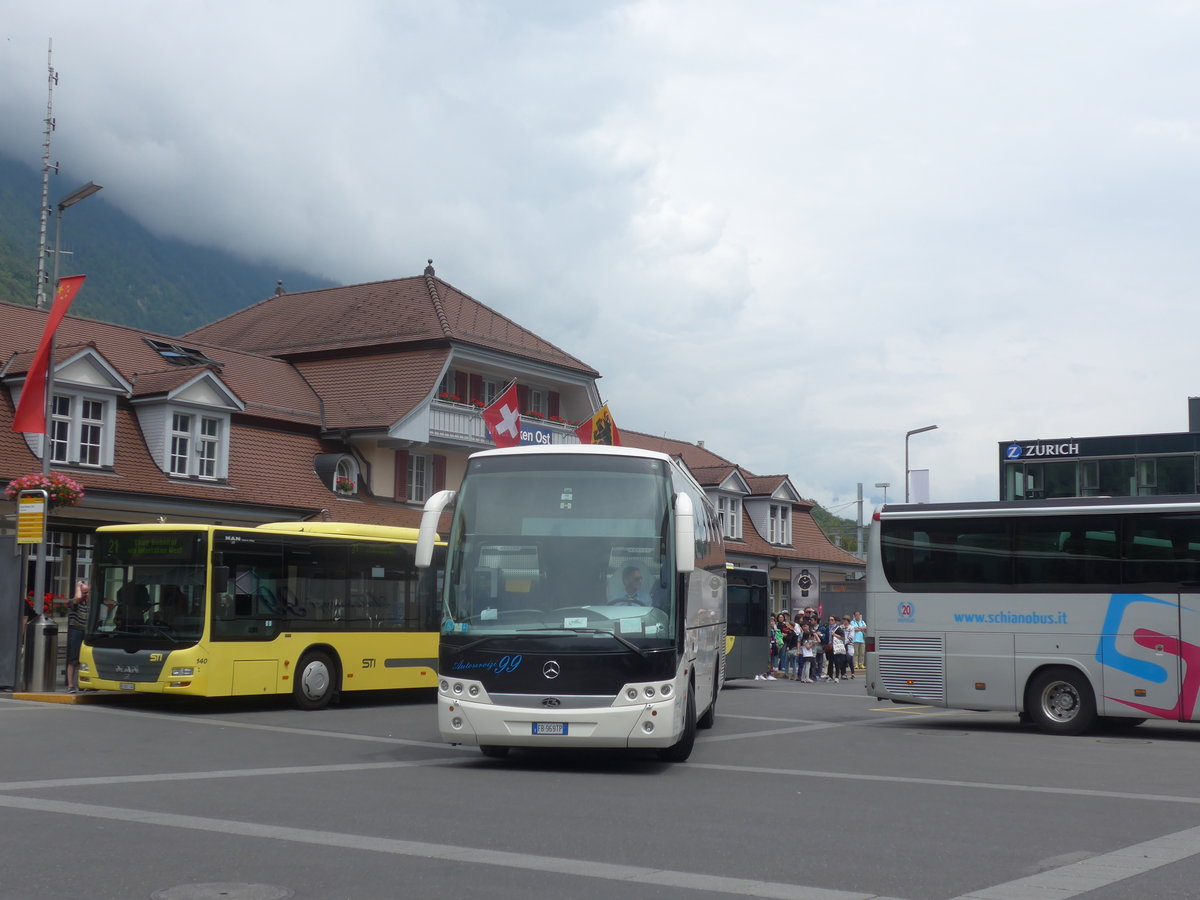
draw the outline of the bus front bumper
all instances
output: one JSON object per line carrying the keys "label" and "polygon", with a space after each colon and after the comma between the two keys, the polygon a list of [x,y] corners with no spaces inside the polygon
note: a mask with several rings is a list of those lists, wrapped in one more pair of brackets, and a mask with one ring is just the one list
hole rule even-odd
{"label": "bus front bumper", "polygon": [[[572,698],[554,698],[529,695],[524,705],[509,705],[493,702],[480,683],[466,679],[449,679],[439,678],[438,711],[439,731],[444,741],[455,745],[554,748],[621,748],[632,747],[663,748],[675,744],[682,734],[686,712],[686,682],[680,691],[673,682],[654,683],[654,698],[645,698],[645,685],[626,685],[609,706],[571,707]],[[667,697],[662,696],[662,684],[669,686]],[[556,700],[559,705],[542,705],[545,700]],[[637,694],[637,701],[630,698],[630,691]]]}

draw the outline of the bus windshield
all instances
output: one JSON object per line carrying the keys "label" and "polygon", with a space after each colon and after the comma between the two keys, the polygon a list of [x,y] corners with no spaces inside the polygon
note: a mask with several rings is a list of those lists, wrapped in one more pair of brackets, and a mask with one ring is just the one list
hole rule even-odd
{"label": "bus windshield", "polygon": [[89,605],[88,634],[92,644],[118,646],[133,639],[140,647],[196,644],[203,632],[205,603],[206,531],[161,532],[99,532],[92,601]]}
{"label": "bus windshield", "polygon": [[640,648],[663,647],[674,642],[676,630],[674,570],[669,564],[670,478],[664,461],[657,459],[549,454],[540,456],[535,470],[519,455],[472,459],[456,507],[443,610],[442,632],[484,636],[498,634],[608,634]]}

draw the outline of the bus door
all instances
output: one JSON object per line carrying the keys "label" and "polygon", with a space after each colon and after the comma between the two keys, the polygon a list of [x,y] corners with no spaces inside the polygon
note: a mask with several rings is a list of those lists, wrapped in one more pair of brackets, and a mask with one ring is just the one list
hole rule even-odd
{"label": "bus door", "polygon": [[1184,593],[1178,595],[1180,616],[1179,649],[1181,672],[1181,719],[1187,721],[1200,720],[1200,645],[1200,593]]}
{"label": "bus door", "polygon": [[[1187,650],[1180,640],[1183,599],[1194,609],[1183,615],[1194,640],[1200,638],[1200,595],[1113,593],[1109,598],[1096,656],[1103,667],[1102,695],[1096,698],[1100,715],[1157,717],[1175,720],[1191,718],[1194,714],[1195,689],[1189,701],[1181,693],[1181,650]],[[1192,677],[1200,678],[1200,665]]]}

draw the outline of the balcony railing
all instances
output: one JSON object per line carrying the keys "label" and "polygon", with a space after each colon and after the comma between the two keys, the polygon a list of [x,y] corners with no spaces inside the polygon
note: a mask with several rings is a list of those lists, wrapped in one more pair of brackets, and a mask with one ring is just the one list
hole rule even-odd
{"label": "balcony railing", "polygon": [[[482,410],[473,406],[434,399],[430,405],[429,435],[431,440],[442,440],[476,445],[480,447],[487,447],[493,444],[482,417]],[[574,444],[579,442],[573,426],[522,416],[522,430],[537,443],[558,444]]]}

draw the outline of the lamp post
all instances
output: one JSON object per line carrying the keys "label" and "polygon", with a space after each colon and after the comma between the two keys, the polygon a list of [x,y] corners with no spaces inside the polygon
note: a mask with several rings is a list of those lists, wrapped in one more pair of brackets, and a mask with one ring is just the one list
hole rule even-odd
{"label": "lamp post", "polygon": [[937,429],[938,425],[929,425],[906,432],[905,441],[905,502],[910,503],[910,478],[909,457],[909,440],[913,435]]}
{"label": "lamp post", "polygon": [[[32,653],[31,678],[25,689],[35,691],[53,691],[55,686],[53,675],[47,685],[44,670],[46,648],[38,638],[42,635],[44,626],[50,624],[45,614],[43,602],[46,586],[49,520],[48,514],[46,528],[39,544],[34,574],[34,610],[38,613],[33,630],[33,647],[26,646],[26,653]],[[41,446],[41,472],[44,477],[50,474],[54,378],[55,337],[51,334],[49,360],[46,373],[44,424]],[[56,293],[58,288],[62,217],[65,210],[101,190],[102,186],[89,182],[56,203],[55,239],[52,282]]]}
{"label": "lamp post", "polygon": [[874,487],[883,489],[883,505],[887,505],[887,488],[891,486],[890,483],[883,482],[881,483],[875,483]]}

